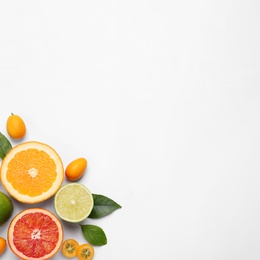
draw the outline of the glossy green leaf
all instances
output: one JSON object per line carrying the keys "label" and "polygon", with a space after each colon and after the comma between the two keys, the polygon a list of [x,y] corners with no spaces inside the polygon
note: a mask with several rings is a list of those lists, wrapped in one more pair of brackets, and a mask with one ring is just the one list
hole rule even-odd
{"label": "glossy green leaf", "polygon": [[5,155],[12,149],[12,146],[8,139],[0,132],[0,158],[4,159]]}
{"label": "glossy green leaf", "polygon": [[121,208],[121,206],[111,199],[103,195],[96,194],[92,194],[94,202],[94,206],[91,213],[88,217],[89,218],[101,218],[110,214],[117,209]]}
{"label": "glossy green leaf", "polygon": [[107,244],[107,240],[106,236],[104,232],[100,227],[93,225],[85,224],[87,225],[81,225],[80,224],[83,235],[88,242],[93,245],[100,246],[106,245]]}

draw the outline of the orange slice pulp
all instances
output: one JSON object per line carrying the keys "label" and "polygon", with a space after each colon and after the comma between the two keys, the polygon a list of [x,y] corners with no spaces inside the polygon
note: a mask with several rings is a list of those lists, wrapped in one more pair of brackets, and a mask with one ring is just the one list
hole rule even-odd
{"label": "orange slice pulp", "polygon": [[61,159],[55,150],[46,144],[34,141],[22,143],[12,148],[3,159],[1,169],[1,180],[4,187],[11,196],[21,202],[31,204],[43,201],[53,196],[60,187],[64,178],[64,171]]}

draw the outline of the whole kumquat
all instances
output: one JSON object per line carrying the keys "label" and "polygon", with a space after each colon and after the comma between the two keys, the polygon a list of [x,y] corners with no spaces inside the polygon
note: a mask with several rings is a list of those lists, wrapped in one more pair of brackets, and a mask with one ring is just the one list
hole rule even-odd
{"label": "whole kumquat", "polygon": [[5,251],[6,247],[6,240],[2,237],[0,237],[0,255]]}
{"label": "whole kumquat", "polygon": [[6,128],[8,133],[11,138],[16,139],[20,139],[24,137],[26,133],[26,128],[25,124],[23,120],[20,116],[12,114],[8,117],[6,124]]}
{"label": "whole kumquat", "polygon": [[86,169],[87,165],[87,160],[84,158],[79,158],[75,160],[74,160],[70,163],[68,165],[65,171],[65,175],[67,179],[71,181],[75,181],[82,177]]}

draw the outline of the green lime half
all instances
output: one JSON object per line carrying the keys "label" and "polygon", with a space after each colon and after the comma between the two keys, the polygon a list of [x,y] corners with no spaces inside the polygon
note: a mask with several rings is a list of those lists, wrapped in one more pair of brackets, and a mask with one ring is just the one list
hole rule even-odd
{"label": "green lime half", "polygon": [[78,183],[70,183],[61,187],[56,194],[54,201],[54,205],[56,212],[60,218],[68,222],[77,223],[82,221],[88,217],[92,210],[94,205],[92,193],[83,185]]}
{"label": "green lime half", "polygon": [[10,198],[4,193],[0,191],[0,226],[1,226],[7,222],[7,221],[11,216],[13,212],[13,204]]}

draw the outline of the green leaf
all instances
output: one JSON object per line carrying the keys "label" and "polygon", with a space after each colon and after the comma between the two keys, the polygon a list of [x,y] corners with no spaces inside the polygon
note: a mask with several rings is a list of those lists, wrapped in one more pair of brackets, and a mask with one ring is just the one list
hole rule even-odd
{"label": "green leaf", "polygon": [[82,230],[83,235],[88,242],[93,245],[100,246],[106,245],[107,244],[107,240],[106,236],[104,232],[100,227],[93,225],[80,225]]}
{"label": "green leaf", "polygon": [[111,199],[103,195],[93,194],[92,194],[94,202],[94,206],[88,218],[92,218],[94,219],[101,218],[110,214],[117,209],[121,208],[121,206]]}
{"label": "green leaf", "polygon": [[11,151],[12,146],[8,139],[0,132],[0,158],[4,159],[5,155],[9,152],[10,149]]}

